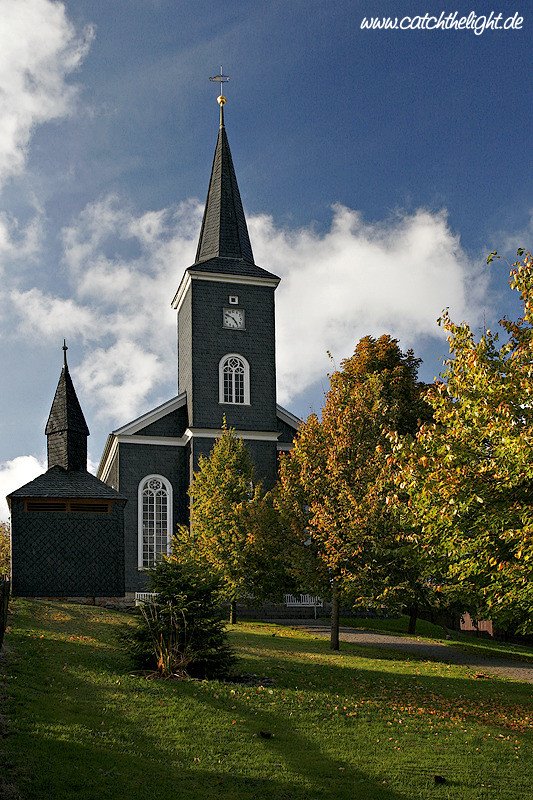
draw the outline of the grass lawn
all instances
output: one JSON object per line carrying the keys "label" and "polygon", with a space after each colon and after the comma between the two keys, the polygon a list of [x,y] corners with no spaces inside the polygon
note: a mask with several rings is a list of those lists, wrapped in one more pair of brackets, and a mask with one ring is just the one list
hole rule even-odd
{"label": "grass lawn", "polygon": [[[271,680],[251,686],[210,681],[156,681],[134,674],[117,638],[118,630],[134,622],[130,616],[91,607],[20,601],[13,603],[14,613],[7,638],[8,654],[0,664],[4,674],[3,701],[8,733],[0,741],[0,798],[18,798],[14,785],[24,800],[183,800],[283,800],[407,800],[436,797],[457,800],[519,800],[531,796],[533,765],[531,749],[531,686],[496,678],[477,680],[462,667],[429,663],[391,653],[343,644],[340,654],[330,653],[327,642],[302,632],[266,624],[240,623],[230,635],[240,657],[239,669]],[[434,785],[434,774],[445,776],[446,785]]]}

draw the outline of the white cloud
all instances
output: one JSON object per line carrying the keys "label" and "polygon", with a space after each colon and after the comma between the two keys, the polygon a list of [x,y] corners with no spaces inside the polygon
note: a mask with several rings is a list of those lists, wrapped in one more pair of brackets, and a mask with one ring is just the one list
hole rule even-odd
{"label": "white cloud", "polygon": [[10,307],[17,318],[17,329],[23,336],[58,344],[64,338],[83,343],[86,355],[74,371],[80,388],[89,398],[99,418],[120,425],[144,409],[151,393],[165,387],[164,394],[176,391],[177,371],[175,344],[175,313],[169,306],[184,268],[192,263],[203,207],[194,199],[176,207],[137,214],[115,194],[88,205],[62,234],[65,272],[64,294],[71,296],[59,297],[35,287],[25,291],[14,289],[8,293]]}
{"label": "white cloud", "polygon": [[24,167],[29,142],[34,126],[70,114],[76,94],[76,88],[66,82],[67,77],[79,66],[87,52],[93,35],[92,28],[87,28],[80,36],[66,16],[64,3],[47,0],[0,0],[0,11],[2,22],[0,29],[0,185],[10,176],[19,173]]}
{"label": "white cloud", "polygon": [[517,248],[523,248],[527,251],[533,250],[533,208],[529,212],[529,218],[526,224],[521,228],[510,231],[505,229],[492,235],[492,242],[499,242],[498,251],[502,254],[508,254],[509,261],[514,261],[516,258]]}
{"label": "white cloud", "polygon": [[38,253],[41,239],[41,224],[37,216],[24,226],[20,225],[19,221],[4,212],[0,212],[0,275],[3,275],[5,269],[9,270],[16,266],[17,271],[23,266],[33,263]]}
{"label": "white cloud", "polygon": [[32,480],[42,473],[46,470],[46,463],[42,463],[35,456],[27,455],[17,457],[12,460],[4,462],[0,464],[0,521],[6,521],[9,517],[9,512],[6,499],[6,495],[14,491]]}
{"label": "white cloud", "polygon": [[80,366],[73,371],[74,380],[82,389],[85,395],[98,399],[96,415],[101,418],[128,421],[134,418],[148,395],[165,377],[165,366],[156,354],[142,350],[139,345],[127,340],[119,340],[109,349],[97,349],[88,354]]}
{"label": "white cloud", "polygon": [[77,302],[99,317],[97,330],[112,341],[110,345],[88,353],[75,372],[81,388],[91,398],[100,418],[118,424],[124,423],[145,409],[150,395],[165,385],[173,384],[172,391],[176,390],[175,314],[170,303],[184,268],[192,263],[196,238],[203,208],[193,199],[176,207],[137,214],[113,194],[87,206],[72,225],[63,232],[65,260]]}
{"label": "white cloud", "polygon": [[288,402],[332,369],[326,354],[329,350],[338,362],[352,353],[356,343],[362,336],[389,333],[400,339],[402,347],[415,347],[421,338],[442,336],[435,322],[443,308],[449,306],[455,318],[467,317],[472,323],[479,315],[478,301],[486,287],[462,250],[458,239],[449,228],[445,214],[420,210],[410,215],[404,214],[380,223],[364,223],[357,212],[338,205],[333,208],[331,229],[321,236],[308,227],[294,232],[277,229],[270,217],[263,216],[250,219],[250,230],[258,263],[265,264],[283,279],[277,292],[277,346],[279,401]]}
{"label": "white cloud", "polygon": [[85,341],[93,341],[103,335],[103,329],[99,322],[98,313],[93,309],[81,305],[69,298],[65,299],[48,296],[39,289],[35,288],[27,291],[12,290],[9,295],[14,311],[20,315],[20,328],[27,336],[36,336],[57,342],[64,338],[80,338]]}

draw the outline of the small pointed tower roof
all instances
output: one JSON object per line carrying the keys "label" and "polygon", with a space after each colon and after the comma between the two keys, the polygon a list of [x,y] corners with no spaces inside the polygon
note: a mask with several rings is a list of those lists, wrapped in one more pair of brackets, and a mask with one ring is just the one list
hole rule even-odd
{"label": "small pointed tower roof", "polygon": [[64,362],[45,430],[48,440],[48,468],[58,465],[67,470],[86,470],[87,464],[87,439],[89,431],[69,372],[66,353],[68,349],[65,340],[63,345],[64,357]]}
{"label": "small pointed tower roof", "polygon": [[[273,279],[279,282],[279,278],[255,264],[245,217],[224,122],[224,107],[228,99],[221,93],[217,100],[220,107],[220,121],[207,198],[194,266],[188,269],[198,272],[214,272]],[[210,79],[220,82],[230,80],[220,70],[221,74]]]}
{"label": "small pointed tower roof", "polygon": [[[195,261],[193,265],[186,269],[172,303],[173,308],[179,308],[187,286],[188,278],[200,275],[224,275],[256,280],[274,287],[280,283],[280,277],[255,264],[246,222],[224,123],[224,107],[227,101],[222,93],[217,99],[220,109],[220,122],[209,186]],[[230,79],[222,73],[221,67],[221,74],[210,79],[221,83]]]}
{"label": "small pointed tower roof", "polygon": [[227,99],[221,94],[218,98],[220,109],[220,125],[211,174],[209,188],[195,261],[197,263],[214,258],[240,259],[249,264],[255,264],[241,199],[224,122],[224,106]]}

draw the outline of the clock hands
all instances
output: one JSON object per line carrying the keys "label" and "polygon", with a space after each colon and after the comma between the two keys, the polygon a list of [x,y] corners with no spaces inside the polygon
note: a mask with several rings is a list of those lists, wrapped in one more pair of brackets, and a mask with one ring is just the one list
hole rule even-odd
{"label": "clock hands", "polygon": [[243,327],[244,321],[244,315],[242,311],[236,310],[232,310],[228,309],[223,313],[226,327],[239,328]]}

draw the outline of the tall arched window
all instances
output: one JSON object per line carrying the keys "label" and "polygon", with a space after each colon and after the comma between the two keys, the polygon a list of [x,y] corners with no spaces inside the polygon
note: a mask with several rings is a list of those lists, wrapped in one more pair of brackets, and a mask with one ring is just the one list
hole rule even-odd
{"label": "tall arched window", "polygon": [[250,404],[250,398],[249,364],[245,358],[238,354],[233,353],[223,356],[219,364],[219,402],[231,404]]}
{"label": "tall arched window", "polygon": [[139,484],[138,497],[139,537],[138,564],[141,569],[153,567],[162,557],[170,552],[172,529],[172,488],[168,480],[159,475],[151,475],[144,478]]}

